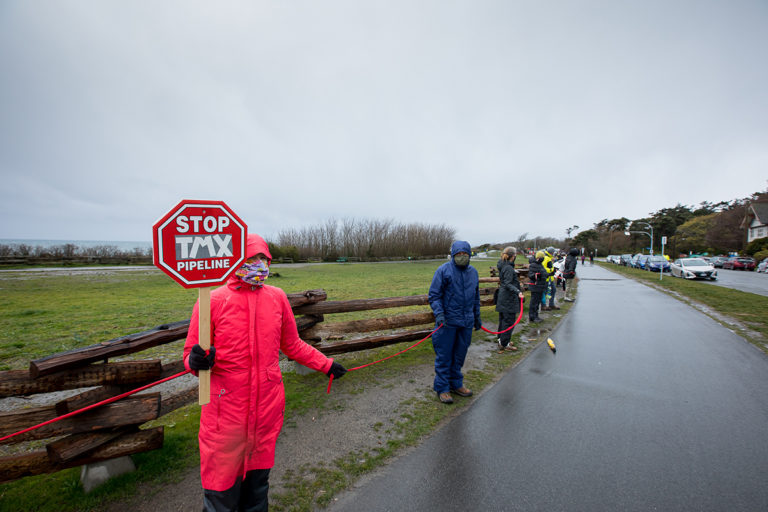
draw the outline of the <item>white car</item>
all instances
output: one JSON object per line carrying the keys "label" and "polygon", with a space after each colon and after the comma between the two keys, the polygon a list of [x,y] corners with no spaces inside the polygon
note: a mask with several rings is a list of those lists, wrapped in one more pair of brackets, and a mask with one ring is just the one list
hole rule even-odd
{"label": "white car", "polygon": [[671,275],[687,279],[709,279],[713,281],[717,279],[717,271],[713,265],[701,258],[683,258],[675,260],[670,267]]}

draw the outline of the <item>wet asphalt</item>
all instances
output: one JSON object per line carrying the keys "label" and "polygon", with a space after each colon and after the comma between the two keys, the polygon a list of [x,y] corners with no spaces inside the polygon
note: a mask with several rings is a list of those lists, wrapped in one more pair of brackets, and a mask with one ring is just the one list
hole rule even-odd
{"label": "wet asphalt", "polygon": [[768,504],[768,356],[701,313],[664,294],[600,268],[579,265],[579,297],[567,317],[551,335],[558,347],[555,355],[543,343],[493,387],[476,398],[470,408],[416,448],[360,482],[327,509],[334,512],[353,511],[767,511]]}

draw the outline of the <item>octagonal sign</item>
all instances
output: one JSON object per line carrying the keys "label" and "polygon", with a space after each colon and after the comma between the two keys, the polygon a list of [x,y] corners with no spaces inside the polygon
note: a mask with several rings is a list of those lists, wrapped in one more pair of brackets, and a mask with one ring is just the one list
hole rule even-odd
{"label": "octagonal sign", "polygon": [[223,283],[235,269],[239,267],[246,258],[245,252],[247,231],[247,226],[223,201],[183,200],[153,225],[153,263],[185,288],[208,287]]}

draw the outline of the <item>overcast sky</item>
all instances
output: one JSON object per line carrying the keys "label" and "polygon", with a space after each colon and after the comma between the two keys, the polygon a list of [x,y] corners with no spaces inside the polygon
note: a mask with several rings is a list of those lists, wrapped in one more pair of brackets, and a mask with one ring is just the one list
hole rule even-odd
{"label": "overcast sky", "polygon": [[768,187],[768,2],[764,0],[661,0],[269,1],[51,1],[1,0],[0,13],[0,238],[150,241],[153,223],[182,199],[224,200],[254,231],[272,239],[283,229],[348,217],[450,225],[472,245],[513,240],[522,234],[562,237],[571,224],[586,229],[604,218],[639,218],[666,206],[742,198]]}

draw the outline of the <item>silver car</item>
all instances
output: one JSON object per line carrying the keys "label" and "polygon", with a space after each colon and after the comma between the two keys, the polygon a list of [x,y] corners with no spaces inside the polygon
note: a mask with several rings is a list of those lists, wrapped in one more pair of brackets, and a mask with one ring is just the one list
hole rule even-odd
{"label": "silver car", "polygon": [[708,279],[713,281],[717,279],[717,271],[712,264],[700,258],[682,258],[674,261],[670,267],[670,271],[673,276],[689,279]]}

